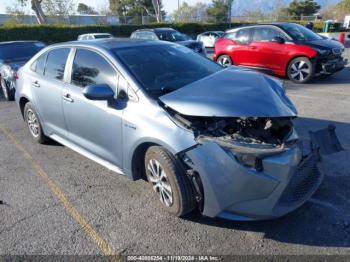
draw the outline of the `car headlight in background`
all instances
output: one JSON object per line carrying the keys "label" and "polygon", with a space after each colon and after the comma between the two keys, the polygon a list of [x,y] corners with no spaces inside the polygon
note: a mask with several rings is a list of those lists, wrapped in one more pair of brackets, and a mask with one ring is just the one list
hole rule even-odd
{"label": "car headlight in background", "polygon": [[15,73],[11,67],[7,65],[5,65],[0,68],[0,73],[4,79],[10,79],[14,78],[15,74]]}

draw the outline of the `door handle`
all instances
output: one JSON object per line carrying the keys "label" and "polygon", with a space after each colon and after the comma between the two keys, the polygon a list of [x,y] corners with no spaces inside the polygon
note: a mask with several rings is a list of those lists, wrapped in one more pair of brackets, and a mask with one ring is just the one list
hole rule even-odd
{"label": "door handle", "polygon": [[253,50],[257,49],[257,47],[255,46],[250,46],[249,48]]}
{"label": "door handle", "polygon": [[63,95],[63,98],[64,100],[69,102],[72,103],[74,102],[74,100],[71,96],[71,95],[67,93],[68,94]]}
{"label": "door handle", "polygon": [[35,83],[34,81],[32,85],[35,87],[39,88],[40,86],[39,82],[37,81],[35,81]]}

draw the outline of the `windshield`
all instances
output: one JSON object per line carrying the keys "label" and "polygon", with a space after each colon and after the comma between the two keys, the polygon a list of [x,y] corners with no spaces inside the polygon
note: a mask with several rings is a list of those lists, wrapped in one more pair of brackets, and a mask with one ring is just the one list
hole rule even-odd
{"label": "windshield", "polygon": [[184,41],[189,40],[187,36],[174,30],[168,30],[166,31],[159,31],[155,32],[160,40],[174,42]]}
{"label": "windshield", "polygon": [[296,24],[283,24],[282,27],[294,40],[303,41],[309,41],[322,40],[323,38],[309,29],[303,26]]}
{"label": "windshield", "polygon": [[149,46],[144,46],[121,48],[112,50],[116,57],[123,63],[126,68],[140,83],[149,95],[155,98],[180,88],[223,69],[223,68],[214,62],[202,56],[183,46],[177,45],[151,45]]}
{"label": "windshield", "polygon": [[0,45],[0,59],[3,60],[15,60],[28,59],[35,55],[38,52],[43,48],[46,46],[43,43],[39,42],[24,42],[22,43],[15,43]]}

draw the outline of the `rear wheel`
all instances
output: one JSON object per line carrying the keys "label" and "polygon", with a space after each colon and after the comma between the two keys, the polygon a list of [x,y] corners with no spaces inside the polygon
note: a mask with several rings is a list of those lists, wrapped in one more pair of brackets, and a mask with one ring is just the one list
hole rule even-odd
{"label": "rear wheel", "polygon": [[145,168],[148,181],[153,186],[153,190],[157,193],[159,199],[164,209],[168,212],[176,216],[182,216],[189,213],[194,209],[196,204],[194,195],[190,181],[186,175],[180,163],[175,159],[176,158],[163,148],[159,146],[152,146],[147,150],[145,158]]}
{"label": "rear wheel", "polygon": [[1,78],[1,83],[0,81],[2,91],[5,99],[8,101],[13,101],[14,99],[14,90],[8,88],[8,84],[6,83],[5,79]]}
{"label": "rear wheel", "polygon": [[47,142],[49,138],[45,136],[43,130],[42,131],[42,126],[35,110],[30,102],[29,102],[25,105],[24,110],[24,118],[30,134],[35,141],[41,144],[43,144]]}
{"label": "rear wheel", "polygon": [[232,58],[231,60],[230,56],[226,55],[222,55],[218,57],[217,62],[219,64],[224,67],[228,67],[233,65]]}
{"label": "rear wheel", "polygon": [[293,82],[298,84],[305,83],[309,81],[313,78],[314,74],[314,66],[310,60],[311,59],[309,59],[305,57],[299,57],[292,60],[289,65],[287,71],[288,78]]}

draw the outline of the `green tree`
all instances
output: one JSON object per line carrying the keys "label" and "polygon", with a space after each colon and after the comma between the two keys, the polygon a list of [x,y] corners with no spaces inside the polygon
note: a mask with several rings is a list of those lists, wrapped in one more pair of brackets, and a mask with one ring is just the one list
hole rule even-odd
{"label": "green tree", "polygon": [[71,13],[73,9],[73,0],[17,0],[17,5],[18,3],[22,6],[26,6],[27,4],[31,4],[31,8],[34,12],[36,16],[37,20],[39,24],[43,24],[47,23],[47,19],[46,15],[66,15]]}
{"label": "green tree", "polygon": [[288,14],[292,16],[301,19],[299,18],[303,15],[307,16],[312,15],[316,13],[320,10],[321,6],[316,2],[313,0],[293,0],[289,5],[287,9]]}
{"label": "green tree", "polygon": [[321,15],[323,19],[327,20],[331,19],[331,20],[335,19],[341,21],[344,19],[345,15],[346,15],[350,14],[350,0],[343,0],[341,1],[335,5],[330,6],[322,10],[321,11]]}
{"label": "green tree", "polygon": [[97,14],[97,13],[94,9],[94,8],[83,3],[79,3],[78,5],[77,12],[80,14]]}
{"label": "green tree", "polygon": [[189,5],[185,2],[183,2],[179,9],[175,11],[174,10],[173,16],[176,21],[187,22],[196,21],[202,21],[207,16],[207,12],[208,6],[205,4],[200,2],[195,4],[196,5]]}
{"label": "green tree", "polygon": [[73,0],[45,0],[42,2],[42,6],[46,15],[55,16],[63,16],[68,15],[73,13],[74,9],[74,5]]}
{"label": "green tree", "polygon": [[124,18],[124,23],[127,23],[127,16],[140,16],[147,15],[155,18],[160,23],[163,19],[165,13],[163,9],[163,5],[161,0],[109,0],[111,13],[119,16]]}
{"label": "green tree", "polygon": [[210,18],[210,21],[213,22],[227,22],[227,19],[229,11],[230,1],[224,0],[212,0],[212,2],[210,6],[207,10],[207,14]]}

